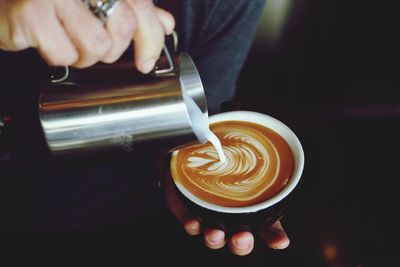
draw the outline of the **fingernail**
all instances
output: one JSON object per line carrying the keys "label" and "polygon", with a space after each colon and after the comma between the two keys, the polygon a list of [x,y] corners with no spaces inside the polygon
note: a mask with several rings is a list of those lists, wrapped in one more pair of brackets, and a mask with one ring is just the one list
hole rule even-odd
{"label": "fingernail", "polygon": [[198,230],[199,228],[199,223],[196,221],[190,221],[192,222],[188,223],[188,228],[190,228],[192,230]]}
{"label": "fingernail", "polygon": [[146,74],[153,70],[154,66],[155,66],[156,60],[154,59],[149,59],[140,64],[140,68],[141,72],[145,73]]}
{"label": "fingernail", "polygon": [[246,236],[244,237],[234,239],[235,246],[240,250],[244,250],[248,248],[250,244],[251,238],[252,237]]}
{"label": "fingernail", "polygon": [[221,238],[220,237],[216,237],[212,236],[214,237],[207,237],[207,239],[211,244],[215,245],[220,243],[221,242]]}
{"label": "fingernail", "polygon": [[186,232],[187,232],[191,235],[194,235],[199,233],[200,226],[198,222],[197,221],[193,221],[191,222],[185,223],[184,225]]}

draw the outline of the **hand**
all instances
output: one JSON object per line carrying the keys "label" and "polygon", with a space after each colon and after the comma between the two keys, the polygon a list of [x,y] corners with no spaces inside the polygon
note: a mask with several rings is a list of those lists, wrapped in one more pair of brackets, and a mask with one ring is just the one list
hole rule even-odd
{"label": "hand", "polygon": [[82,68],[90,66],[98,62],[111,63],[119,58],[133,40],[135,45],[135,64],[140,72],[147,73],[151,71],[160,55],[164,42],[164,36],[171,33],[175,25],[174,17],[169,13],[154,6],[152,0],[119,0],[115,11],[108,19],[105,26],[86,8],[81,0],[0,0],[0,48],[9,51],[17,51],[32,47],[37,49],[41,55],[50,65],[61,66],[71,66]]}
{"label": "hand", "polygon": [[[211,249],[220,249],[227,243],[230,250],[233,253],[240,256],[248,255],[254,249],[254,237],[252,233],[247,231],[243,231],[235,233],[226,241],[225,234],[222,230],[210,228],[208,229],[201,229],[201,223],[191,215],[184,206],[180,199],[171,179],[167,177],[164,182],[164,186],[166,195],[167,203],[171,211],[183,225],[184,229],[190,235],[194,236],[200,234],[201,230],[204,237],[204,244]],[[285,249],[291,243],[279,220],[270,227],[262,230],[260,234],[270,248],[277,249]]]}

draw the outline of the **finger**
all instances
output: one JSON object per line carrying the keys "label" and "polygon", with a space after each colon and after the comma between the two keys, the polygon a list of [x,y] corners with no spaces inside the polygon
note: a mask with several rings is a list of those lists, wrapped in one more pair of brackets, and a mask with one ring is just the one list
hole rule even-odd
{"label": "finger", "polygon": [[138,23],[138,27],[134,35],[134,44],[135,62],[137,69],[143,73],[149,73],[154,67],[156,62],[159,57],[164,44],[164,37],[165,33],[162,25],[157,16],[156,10],[151,0],[126,0],[131,6],[136,16]]}
{"label": "finger", "polygon": [[191,216],[180,199],[178,194],[173,184],[172,178],[170,177],[166,177],[163,182],[166,198],[167,204],[172,213],[177,217],[177,219],[183,223],[186,221],[191,219]]}
{"label": "finger", "polygon": [[137,25],[136,19],[134,13],[129,5],[124,1],[118,1],[115,12],[109,17],[106,24],[106,28],[110,35],[112,44],[110,49],[106,56],[102,58],[102,61],[106,63],[111,63],[116,61],[123,53],[128,47],[132,41],[134,33],[136,29]]}
{"label": "finger", "polygon": [[160,8],[156,7],[156,10],[158,18],[162,25],[164,29],[164,31],[166,35],[170,35],[173,31],[175,26],[175,20],[171,13],[168,12]]}
{"label": "finger", "polygon": [[[66,66],[74,64],[78,60],[79,56],[78,52],[73,44],[69,38],[63,27],[56,17],[46,19],[50,22],[48,23],[43,23],[43,25],[40,25],[40,31],[37,31],[34,36],[34,47],[36,47],[41,55],[49,65],[58,66]],[[49,24],[52,27],[48,27]]]}
{"label": "finger", "polygon": [[284,249],[288,247],[290,243],[290,241],[280,221],[278,221],[268,228],[260,232],[261,236],[265,241],[270,248],[277,249]]}
{"label": "finger", "polygon": [[187,219],[186,221],[185,219],[183,223],[185,231],[190,235],[192,236],[199,235],[200,233],[200,222],[198,220],[194,219]]}
{"label": "finger", "polygon": [[[79,56],[78,52],[73,44],[63,29],[61,24],[56,26],[54,23],[53,26],[48,31],[45,36],[43,35],[38,37],[37,45],[36,46],[39,52],[43,58],[49,65],[58,66],[67,66],[72,65],[78,60]],[[47,41],[48,39],[53,41]]]}
{"label": "finger", "polygon": [[81,1],[59,1],[57,8],[58,15],[65,28],[67,33],[74,44],[79,53],[79,60],[73,65],[76,67],[83,68],[94,64],[102,59],[111,48],[111,38],[99,19],[97,18],[85,7]]}
{"label": "finger", "polygon": [[0,48],[9,51],[17,51],[25,49],[33,45],[32,39],[31,39],[26,35],[31,33],[29,26],[34,24],[35,20],[27,16],[22,16],[21,14],[29,13],[31,3],[27,2],[16,4],[9,1],[0,1]]}
{"label": "finger", "polygon": [[[22,28],[20,25],[16,26],[17,25],[10,26],[12,25],[6,25],[6,22],[1,25],[1,21],[0,24],[0,49],[3,49],[9,51],[17,51],[25,49],[33,45],[28,39],[23,32]],[[12,30],[9,28],[13,28]]]}
{"label": "finger", "polygon": [[206,229],[203,234],[204,234],[204,244],[211,249],[218,249],[222,248],[225,244],[225,234],[222,230],[216,229]]}
{"label": "finger", "polygon": [[176,190],[170,177],[166,177],[164,180],[164,186],[166,197],[167,204],[170,210],[175,216],[183,225],[186,232],[190,235],[198,235],[200,232],[200,223],[198,220],[194,219],[192,215],[188,211],[180,199],[178,194]]}
{"label": "finger", "polygon": [[254,237],[251,232],[246,231],[242,231],[244,232],[240,232],[233,234],[228,243],[228,246],[232,253],[237,254],[235,255],[243,256],[247,255],[253,250],[254,246]]}

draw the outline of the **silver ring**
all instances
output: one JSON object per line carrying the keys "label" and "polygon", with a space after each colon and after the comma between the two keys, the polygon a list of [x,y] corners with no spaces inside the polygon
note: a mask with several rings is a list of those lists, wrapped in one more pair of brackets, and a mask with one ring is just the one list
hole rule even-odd
{"label": "silver ring", "polygon": [[107,18],[111,16],[114,12],[116,9],[118,0],[83,0],[83,2],[88,9],[105,24],[107,20]]}

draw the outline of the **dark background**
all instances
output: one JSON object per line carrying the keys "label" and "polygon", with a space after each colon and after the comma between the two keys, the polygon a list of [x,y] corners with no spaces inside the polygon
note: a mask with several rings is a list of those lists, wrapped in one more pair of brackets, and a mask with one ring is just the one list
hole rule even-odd
{"label": "dark background", "polygon": [[262,253],[258,247],[259,261],[268,266],[393,266],[398,265],[396,257],[399,221],[397,217],[399,198],[397,181],[400,177],[398,168],[400,143],[400,64],[398,35],[399,17],[394,5],[388,1],[354,1],[310,0],[296,2],[288,18],[288,22],[278,43],[265,46],[255,43],[242,74],[236,99],[240,104],[240,108],[259,111],[276,117],[290,126],[299,137],[304,147],[306,163],[298,197],[283,220],[292,242],[286,251]]}
{"label": "dark background", "polygon": [[[399,13],[393,1],[377,1],[299,0],[294,2],[279,40],[273,43],[255,42],[238,82],[238,91],[232,104],[226,107],[261,112],[275,117],[287,124],[297,134],[303,145],[306,159],[305,169],[295,200],[291,204],[283,222],[291,239],[291,246],[283,251],[272,251],[258,239],[254,251],[250,256],[240,257],[232,255],[227,248],[217,251],[211,251],[203,246],[201,238],[188,237],[170,213],[160,214],[149,220],[137,224],[134,229],[126,226],[81,234],[77,233],[66,233],[51,238],[38,234],[26,236],[17,234],[7,246],[18,253],[23,247],[47,258],[55,257],[54,264],[71,260],[74,264],[77,255],[83,256],[87,265],[99,260],[114,265],[123,262],[136,267],[141,259],[147,261],[146,265],[217,266],[397,266],[398,213],[399,193],[398,187],[399,171],[400,104],[399,45],[398,39]],[[46,246],[38,246],[42,241]]]}

